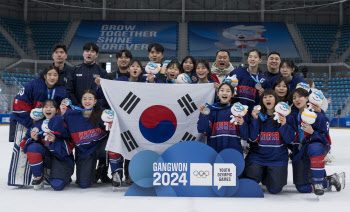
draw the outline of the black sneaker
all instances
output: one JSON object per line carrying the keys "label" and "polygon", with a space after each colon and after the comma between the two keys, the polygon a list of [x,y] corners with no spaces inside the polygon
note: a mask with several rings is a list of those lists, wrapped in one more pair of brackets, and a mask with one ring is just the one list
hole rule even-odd
{"label": "black sneaker", "polygon": [[314,193],[319,196],[323,195],[324,193],[324,189],[321,183],[317,184],[314,184]]}

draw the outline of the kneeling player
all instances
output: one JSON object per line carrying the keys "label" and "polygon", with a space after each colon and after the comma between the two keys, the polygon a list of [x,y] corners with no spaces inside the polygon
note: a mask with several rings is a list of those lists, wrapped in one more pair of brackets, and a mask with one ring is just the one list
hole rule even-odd
{"label": "kneeling player", "polygon": [[[287,116],[288,117],[281,116],[278,123],[274,118],[275,107],[278,102],[278,95],[272,90],[267,88],[263,93],[260,99],[261,112],[254,109],[252,113],[252,118],[249,128],[250,130],[249,137],[251,141],[249,153],[246,158],[246,165],[243,173],[243,177],[252,179],[259,183],[264,179],[268,191],[273,194],[276,194],[282,191],[283,187],[287,184],[288,160],[288,150],[287,145],[293,141],[295,137],[295,132],[292,127],[288,124],[291,117]],[[260,112],[262,116],[257,115]]]}
{"label": "kneeling player", "polygon": [[74,159],[72,154],[72,150],[74,147],[74,143],[56,136],[50,132],[45,132],[43,135],[42,126],[44,121],[46,121],[56,115],[58,108],[57,103],[53,100],[45,100],[43,107],[43,113],[46,119],[43,119],[35,123],[31,129],[27,133],[24,139],[21,143],[21,147],[27,155],[29,164],[34,177],[32,183],[35,189],[42,188],[44,184],[44,168],[50,169],[50,173],[45,178],[49,177],[48,181],[53,189],[58,191],[63,189],[70,183],[72,175],[74,171]]}
{"label": "kneeling player", "polygon": [[345,173],[335,174],[328,176],[326,174],[324,157],[330,149],[331,140],[329,134],[329,124],[328,120],[323,113],[316,113],[317,117],[313,125],[305,123],[301,124],[301,114],[307,107],[309,92],[301,88],[297,88],[292,92],[293,103],[298,110],[292,114],[294,118],[294,127],[297,131],[297,136],[294,142],[292,151],[293,175],[293,181],[298,191],[302,193],[309,193],[313,192],[317,195],[324,195],[324,189],[331,190],[331,186],[335,186],[336,190],[339,191],[345,186]]}

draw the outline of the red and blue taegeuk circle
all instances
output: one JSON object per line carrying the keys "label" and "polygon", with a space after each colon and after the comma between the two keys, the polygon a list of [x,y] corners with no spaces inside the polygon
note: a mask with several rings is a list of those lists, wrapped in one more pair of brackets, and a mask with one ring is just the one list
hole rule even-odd
{"label": "red and blue taegeuk circle", "polygon": [[177,126],[177,120],[175,115],[172,110],[164,106],[160,105],[154,105],[149,107],[143,111],[140,117],[139,123],[139,127],[142,135],[149,141],[153,143],[161,143],[165,142],[171,138],[174,134],[176,130]]}

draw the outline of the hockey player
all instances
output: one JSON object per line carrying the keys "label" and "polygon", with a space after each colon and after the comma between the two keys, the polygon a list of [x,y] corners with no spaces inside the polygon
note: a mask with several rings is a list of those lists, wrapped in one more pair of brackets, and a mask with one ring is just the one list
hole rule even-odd
{"label": "hockey player", "polygon": [[195,68],[196,66],[196,62],[193,56],[187,56],[182,60],[181,65],[181,73],[185,73],[190,77],[192,82],[197,82],[198,80],[197,76],[195,72],[196,72]]}
{"label": "hockey player", "polygon": [[35,123],[27,132],[21,143],[21,148],[27,155],[29,165],[34,177],[33,178],[32,185],[34,185],[34,189],[38,189],[43,187],[44,179],[44,172],[43,174],[44,167],[50,169],[49,178],[49,182],[52,188],[57,191],[62,190],[70,183],[72,175],[74,171],[74,158],[72,152],[75,144],[70,140],[65,140],[59,135],[55,136],[52,132],[45,132],[48,134],[43,133],[42,128],[43,122],[49,120],[57,114],[58,110],[58,104],[53,100],[49,99],[44,102],[43,111],[45,118]]}
{"label": "hockey player", "polygon": [[[142,76],[142,65],[140,61],[138,60],[132,60],[128,69],[128,76],[123,76],[116,79],[116,80],[120,81],[139,82],[144,82],[146,81],[144,76]],[[125,182],[130,185],[134,182],[130,179],[128,168],[130,160],[125,159],[125,168],[124,166]],[[152,74],[150,74],[146,77],[148,78],[148,82],[153,83],[154,81],[154,75]],[[100,84],[100,80],[98,77],[95,81],[98,86],[102,86]],[[101,89],[99,89],[99,95],[101,95]]]}
{"label": "hockey player", "polygon": [[[75,144],[76,150],[76,168],[77,184],[82,188],[86,188],[92,185],[96,181],[95,176],[95,169],[97,160],[106,154],[105,148],[107,140],[107,134],[104,129],[105,127],[104,122],[101,120],[102,108],[96,104],[97,100],[95,92],[91,90],[86,90],[81,99],[83,109],[67,110],[67,107],[63,102],[60,106],[61,112],[51,119],[48,126],[51,130],[66,134],[68,130]],[[112,174],[112,185],[117,187],[121,186],[122,158],[120,154],[109,152],[108,153]]]}
{"label": "hockey player", "polygon": [[180,73],[181,66],[179,62],[177,60],[173,60],[167,65],[166,69],[166,73],[164,74],[159,73],[159,77],[156,79],[156,83],[175,83],[175,79],[177,78]]}
{"label": "hockey player", "polygon": [[198,80],[196,81],[198,82],[192,82],[193,84],[206,83],[214,83],[214,86],[216,90],[218,89],[219,85],[212,77],[212,75],[211,71],[209,67],[209,63],[205,60],[198,60],[196,61],[195,72]]}
{"label": "hockey player", "polygon": [[[282,191],[283,187],[287,184],[288,168],[288,150],[287,145],[293,141],[295,137],[295,132],[292,127],[288,124],[287,119],[292,119],[291,116],[284,117],[283,115],[279,117],[280,124],[274,118],[275,107],[279,100],[278,95],[271,89],[266,89],[262,95],[260,101],[261,110],[253,110],[252,115],[252,119],[249,128],[250,149],[246,159],[245,169],[243,173],[243,177],[252,179],[260,183],[263,179],[267,189],[271,194],[276,194]],[[260,113],[260,118],[258,115]]]}
{"label": "hockey player", "polygon": [[[86,90],[90,89],[94,91],[98,90],[97,89],[97,85],[95,83],[95,79],[99,77],[101,78],[108,79],[108,75],[106,71],[95,63],[99,55],[99,47],[94,43],[86,43],[83,47],[83,54],[84,62],[73,69],[68,77],[68,81],[66,86],[69,97],[73,104],[74,105],[81,105],[82,96]],[[108,167],[105,163],[107,157],[103,157],[99,159],[98,169],[96,173],[103,183],[110,183],[111,181],[108,175]],[[106,100],[100,97],[97,104],[102,107],[108,108],[108,104]]]}
{"label": "hockey player", "polygon": [[330,189],[333,185],[339,192],[345,185],[345,175],[344,173],[327,176],[326,174],[324,157],[330,149],[331,140],[329,134],[329,122],[323,113],[316,113],[317,117],[313,125],[305,123],[301,124],[301,114],[307,107],[309,92],[302,88],[297,88],[292,92],[293,104],[299,109],[291,114],[294,118],[294,128],[297,134],[295,141],[293,143],[292,153],[293,173],[293,181],[298,191],[302,193],[309,193],[313,192],[317,195],[324,195],[324,189]]}
{"label": "hockey player", "polygon": [[289,99],[288,98],[290,93],[289,89],[288,82],[285,78],[281,77],[276,80],[273,85],[272,88],[276,93],[279,99],[279,101],[283,101],[284,102],[289,103]]}
{"label": "hockey player", "polygon": [[[130,63],[128,71],[129,72],[129,76],[125,76],[117,78],[116,80],[121,81],[140,82],[145,82],[146,80],[146,78],[142,76],[142,63],[138,60],[132,60]],[[154,81],[154,75],[152,74],[150,74],[146,77],[148,78],[148,82],[153,83]]]}
{"label": "hockey player", "polygon": [[246,123],[244,119],[240,117],[236,120],[238,124],[230,123],[231,110],[231,105],[230,103],[231,99],[234,95],[234,88],[230,84],[226,83],[222,83],[218,89],[218,96],[221,101],[212,105],[207,105],[207,111],[208,107],[210,112],[208,115],[204,110],[206,105],[202,104],[199,109],[200,113],[198,122],[197,123],[197,128],[199,133],[204,133],[207,137],[207,144],[218,152],[219,152],[227,148],[232,148],[238,151],[243,154],[243,152],[240,140],[242,138],[246,140],[248,137],[248,128]]}
{"label": "hockey player", "polygon": [[296,67],[293,61],[287,58],[288,59],[283,59],[280,65],[280,74],[276,76],[271,78],[269,81],[269,88],[272,88],[275,81],[276,80],[281,77],[283,77],[288,81],[288,85],[290,89],[290,92],[292,92],[296,87],[298,83],[302,82],[306,83],[305,79],[294,74],[295,69]]}
{"label": "hockey player", "polygon": [[[15,140],[14,149],[19,150],[20,143],[28,130],[33,125],[33,121],[30,116],[31,109],[42,107],[45,100],[50,99],[55,100],[59,104],[63,99],[68,97],[66,89],[62,86],[58,86],[57,84],[59,76],[59,71],[57,67],[51,66],[46,67],[41,78],[35,79],[25,84],[23,88],[19,92],[14,99],[13,104],[13,111],[10,118],[11,125],[10,128],[10,141]],[[12,156],[12,161],[10,170],[8,185],[18,186],[29,185],[30,181],[30,176],[26,169],[29,169],[29,166],[17,166],[16,161],[19,159],[24,159],[23,163],[26,163],[26,156],[21,156],[24,152],[14,152]]]}
{"label": "hockey player", "polygon": [[250,119],[250,115],[252,110],[254,106],[259,104],[260,96],[264,90],[268,85],[268,81],[262,73],[259,73],[258,65],[262,62],[261,55],[261,51],[254,49],[250,51],[249,50],[247,60],[249,67],[244,67],[238,68],[234,70],[230,73],[230,76],[235,75],[237,76],[238,82],[237,90],[237,94],[234,99],[234,102],[239,102],[244,105],[248,105],[248,122]]}

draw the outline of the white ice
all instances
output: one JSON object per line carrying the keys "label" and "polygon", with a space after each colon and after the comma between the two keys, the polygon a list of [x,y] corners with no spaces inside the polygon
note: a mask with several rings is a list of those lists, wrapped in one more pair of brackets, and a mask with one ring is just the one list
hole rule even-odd
{"label": "white ice", "polygon": [[105,184],[97,184],[87,189],[80,189],[73,183],[62,191],[57,192],[46,185],[44,189],[36,191],[31,187],[25,188],[7,187],[7,180],[13,144],[8,142],[8,126],[0,126],[0,207],[2,212],[17,211],[23,212],[32,211],[68,212],[72,211],[121,212],[137,211],[187,212],[217,212],[250,211],[265,212],[281,211],[285,212],[290,211],[296,212],[307,211],[321,211],[336,212],[346,210],[350,205],[350,191],[349,187],[350,165],[350,139],[349,141],[350,130],[334,129],[330,130],[331,137],[333,142],[332,147],[332,154],[336,160],[331,164],[325,166],[328,174],[345,171],[347,175],[346,180],[348,184],[346,188],[340,192],[333,191],[325,193],[318,202],[315,194],[302,194],[298,193],[292,183],[292,179],[291,164],[289,168],[288,184],[280,194],[274,195],[269,194],[264,188],[265,198],[260,199],[256,198],[179,198],[157,197],[129,197],[123,196],[128,187],[123,187],[118,191],[112,191],[112,186]]}

